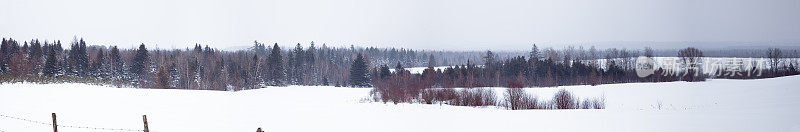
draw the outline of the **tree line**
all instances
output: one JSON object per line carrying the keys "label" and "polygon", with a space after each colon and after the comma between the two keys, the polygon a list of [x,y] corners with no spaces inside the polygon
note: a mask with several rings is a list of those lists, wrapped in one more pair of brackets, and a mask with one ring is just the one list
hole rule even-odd
{"label": "tree line", "polygon": [[[318,48],[313,41],[306,48],[299,43],[293,48],[280,47],[277,43],[270,45],[254,41],[254,45],[244,50],[226,51],[196,44],[193,48],[164,50],[149,48],[141,43],[137,48],[126,49],[115,46],[107,47],[87,44],[82,38],[76,38],[63,47],[61,41],[41,41],[37,39],[22,42],[9,38],[3,38],[0,48],[0,82],[21,82],[58,83],[65,82],[86,83],[129,87],[216,90],[238,90],[291,85],[369,87],[371,82],[368,78],[368,69],[384,62],[398,62],[410,65],[426,64],[428,56],[440,55],[445,56],[458,56],[464,53],[437,51],[420,51],[405,49],[368,47],[364,48],[351,46],[347,48],[341,47],[329,47],[325,44]],[[461,60],[454,57],[443,57],[442,61],[455,63]]]}
{"label": "tree line", "polygon": [[[378,100],[398,102],[413,102],[421,100],[425,94],[425,90],[432,88],[460,88],[493,87],[521,88],[526,87],[549,87],[571,85],[591,85],[640,82],[703,81],[707,78],[726,78],[749,79],[767,78],[800,74],[795,66],[796,61],[790,62],[782,55],[780,49],[771,48],[767,54],[771,66],[758,76],[753,75],[747,76],[741,75],[737,76],[709,75],[703,72],[701,64],[704,56],[702,50],[691,47],[679,50],[676,56],[680,59],[679,64],[686,70],[673,71],[659,67],[653,69],[653,73],[641,78],[636,72],[636,55],[651,58],[655,57],[651,48],[645,48],[640,51],[620,50],[613,48],[601,53],[593,47],[588,50],[569,48],[560,51],[549,48],[541,50],[534,44],[528,56],[520,56],[503,59],[499,59],[491,50],[484,53],[482,65],[469,62],[465,65],[459,65],[443,69],[437,69],[430,65],[420,74],[412,74],[399,63],[394,66],[395,72],[391,72],[388,65],[383,65],[372,70],[372,78],[375,88],[372,95],[379,96]],[[754,66],[742,69],[761,70]],[[428,62],[436,62],[432,60]]]}
{"label": "tree line", "polygon": [[[476,55],[463,57],[476,52],[419,51],[407,49],[385,48],[328,47],[325,43],[319,48],[312,41],[307,48],[298,43],[294,48],[280,47],[277,43],[270,45],[254,41],[252,46],[246,50],[226,51],[196,44],[193,48],[179,49],[149,49],[143,43],[132,49],[125,49],[115,46],[107,47],[87,44],[83,39],[76,38],[69,43],[69,49],[64,48],[61,41],[40,41],[36,39],[22,42],[12,39],[3,38],[0,48],[0,81],[5,82],[71,82],[132,87],[215,90],[239,90],[288,85],[375,87],[379,89],[393,89],[401,91],[408,96],[418,95],[419,91],[426,88],[441,87],[445,88],[462,87],[542,87],[572,85],[593,85],[613,83],[678,81],[701,81],[712,76],[705,75],[695,76],[664,75],[665,69],[657,69],[654,75],[642,78],[636,76],[633,57],[641,55],[654,58],[653,49],[647,48],[641,51],[611,48],[604,50],[577,48],[570,47],[560,50],[551,48],[539,49],[535,44],[526,56],[502,57],[498,54],[511,55],[510,53],[498,53],[490,51]],[[786,55],[779,49],[770,49],[768,55],[774,67],[762,77],[772,77],[798,74],[792,63],[781,62]],[[701,61],[702,51],[695,48],[680,49],[677,56],[690,61]],[[425,66],[429,67],[420,74],[411,74],[404,66]],[[442,69],[434,69],[433,67],[454,63],[461,64]],[[390,61],[396,72],[390,72]],[[685,72],[700,73],[704,72],[690,70]]]}

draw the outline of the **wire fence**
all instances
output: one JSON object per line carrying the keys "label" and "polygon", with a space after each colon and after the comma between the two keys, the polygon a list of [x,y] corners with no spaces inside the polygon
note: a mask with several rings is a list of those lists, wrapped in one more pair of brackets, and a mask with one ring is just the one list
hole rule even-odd
{"label": "wire fence", "polygon": [[[84,129],[98,131],[115,131],[119,132],[120,131],[146,131],[143,129],[135,129],[115,128],[96,127],[88,126],[84,126],[66,125],[62,125],[56,124],[55,126],[59,128],[67,128]],[[0,113],[0,117],[8,119],[11,119],[18,120],[34,124],[40,125],[44,125],[49,127],[53,127],[53,123],[43,122],[29,119],[12,116],[5,115]],[[158,131],[147,130],[150,132],[156,132]],[[0,132],[6,132],[8,131],[0,130]]]}

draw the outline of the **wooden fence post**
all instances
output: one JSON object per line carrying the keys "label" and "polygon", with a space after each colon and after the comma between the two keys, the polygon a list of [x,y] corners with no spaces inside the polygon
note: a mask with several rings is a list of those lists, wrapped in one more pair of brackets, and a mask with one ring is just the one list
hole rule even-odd
{"label": "wooden fence post", "polygon": [[56,132],[58,132],[57,129],[56,117],[56,113],[52,113],[51,116],[52,114],[52,120],[53,124],[52,122],[53,127],[53,131]]}
{"label": "wooden fence post", "polygon": [[144,128],[144,132],[149,132],[149,130],[146,116],[147,115],[143,115]]}

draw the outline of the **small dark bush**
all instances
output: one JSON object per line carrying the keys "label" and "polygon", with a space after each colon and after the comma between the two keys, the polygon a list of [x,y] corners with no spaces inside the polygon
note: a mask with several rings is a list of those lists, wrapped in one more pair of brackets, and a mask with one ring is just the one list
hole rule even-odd
{"label": "small dark bush", "polygon": [[559,109],[575,109],[576,107],[576,101],[574,96],[568,91],[564,89],[559,89],[553,97],[553,102],[556,108]]}
{"label": "small dark bush", "polygon": [[455,90],[451,88],[444,88],[440,89],[436,89],[436,95],[437,101],[442,101],[444,102],[451,101],[457,98],[457,95],[456,90]]}
{"label": "small dark bush", "polygon": [[537,108],[538,101],[539,100],[535,98],[526,93],[524,89],[520,88],[507,88],[504,94],[504,107],[505,107],[512,110],[529,109],[533,109]]}
{"label": "small dark bush", "polygon": [[493,90],[494,89],[486,88],[466,88],[468,89],[463,89],[458,92],[457,97],[456,99],[452,101],[453,106],[454,105],[463,106],[491,106],[496,105],[496,96]]}

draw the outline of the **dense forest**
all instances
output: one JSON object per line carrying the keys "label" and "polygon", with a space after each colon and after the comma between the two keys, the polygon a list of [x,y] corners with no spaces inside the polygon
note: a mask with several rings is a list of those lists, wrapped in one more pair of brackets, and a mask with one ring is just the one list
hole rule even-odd
{"label": "dense forest", "polygon": [[[636,76],[634,57],[639,56],[655,57],[653,49],[647,48],[642,50],[612,49],[599,50],[592,47],[588,49],[569,47],[559,50],[551,48],[540,49],[535,46],[525,55],[513,52],[498,53],[494,52],[419,51],[408,49],[361,47],[329,47],[325,44],[319,47],[312,42],[305,48],[299,43],[293,48],[281,47],[277,44],[268,45],[255,41],[252,47],[245,50],[225,51],[197,44],[193,48],[164,50],[160,49],[149,49],[143,44],[133,49],[89,45],[82,39],[77,38],[68,44],[69,49],[64,48],[61,41],[46,41],[32,40],[20,42],[16,40],[3,38],[0,50],[0,78],[4,82],[37,82],[42,83],[73,82],[130,87],[213,90],[240,90],[262,88],[267,86],[312,85],[362,87],[376,87],[377,91],[401,90],[403,94],[417,95],[421,89],[439,87],[447,88],[460,87],[541,87],[571,85],[593,85],[615,83],[642,82],[685,81],[702,81],[710,75],[688,76],[694,74],[678,75],[663,75],[663,69],[656,70],[655,74],[644,78]],[[761,77],[719,76],[726,78],[761,78],[798,74],[794,63],[776,62],[793,55],[784,53],[779,49],[769,49],[766,55],[776,61],[772,63],[774,68]],[[704,56],[701,50],[694,48],[680,49],[676,55],[683,59],[695,61]],[[412,74],[408,71],[404,70],[404,66],[428,66],[422,74]],[[435,66],[452,66],[445,69],[434,69]],[[703,73],[699,71],[686,70],[690,73]],[[391,73],[391,68],[398,69]]]}
{"label": "dense forest", "polygon": [[[318,85],[345,86],[349,85],[351,64],[358,53],[364,53],[363,62],[364,68],[387,62],[398,62],[409,65],[426,64],[428,56],[440,55],[445,56],[460,56],[460,52],[417,51],[406,49],[357,48],[352,46],[348,48],[329,47],[324,44],[318,48],[312,41],[309,47],[302,47],[299,43],[293,48],[283,48],[276,44],[270,46],[256,41],[248,50],[225,51],[196,44],[194,48],[165,50],[149,49],[143,44],[134,49],[124,49],[116,47],[88,46],[83,39],[76,39],[69,43],[69,49],[64,48],[61,41],[45,41],[33,40],[21,42],[4,38],[0,50],[0,72],[3,82],[17,82],[22,81],[47,83],[52,82],[77,82],[132,87],[166,88],[216,90],[237,90],[259,88],[269,86],[302,85]],[[462,59],[455,57],[446,58],[442,61],[449,63],[460,63]]]}

